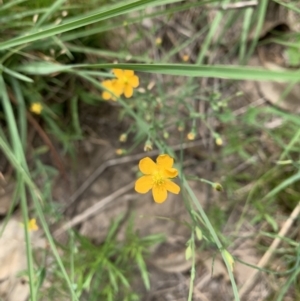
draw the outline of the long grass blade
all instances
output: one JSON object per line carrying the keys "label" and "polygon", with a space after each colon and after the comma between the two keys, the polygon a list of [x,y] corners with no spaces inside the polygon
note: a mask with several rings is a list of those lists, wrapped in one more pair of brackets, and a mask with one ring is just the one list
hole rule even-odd
{"label": "long grass blade", "polygon": [[102,11],[96,14],[92,14],[84,17],[79,18],[73,21],[63,24],[55,26],[52,25],[40,31],[19,37],[0,43],[0,50],[2,50],[20,45],[49,37],[82,27],[88,25],[122,15],[131,12],[139,10],[144,9],[149,6],[154,6],[172,3],[179,2],[183,0],[164,0],[160,1],[156,0],[140,0],[124,4],[113,5],[110,9]]}

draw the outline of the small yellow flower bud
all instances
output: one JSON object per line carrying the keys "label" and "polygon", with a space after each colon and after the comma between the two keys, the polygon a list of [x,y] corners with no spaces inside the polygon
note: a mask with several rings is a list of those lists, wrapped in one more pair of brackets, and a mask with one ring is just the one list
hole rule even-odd
{"label": "small yellow flower bud", "polygon": [[152,144],[150,140],[147,140],[144,146],[144,150],[145,152],[150,151],[153,149]]}
{"label": "small yellow flower bud", "polygon": [[162,43],[162,39],[159,37],[157,37],[155,41],[156,46],[157,45],[161,45]]}
{"label": "small yellow flower bud", "polygon": [[127,140],[127,135],[128,134],[124,133],[120,135],[119,140],[121,142],[126,142]]}
{"label": "small yellow flower bud", "polygon": [[167,139],[169,138],[169,133],[168,132],[164,132],[163,135],[164,138]]}
{"label": "small yellow flower bud", "polygon": [[222,146],[223,145],[223,141],[221,137],[217,137],[215,140],[215,142],[218,146]]}
{"label": "small yellow flower bud", "polygon": [[191,131],[193,132],[188,133],[187,136],[188,140],[195,140],[196,135],[195,132]]}
{"label": "small yellow flower bud", "polygon": [[185,55],[182,56],[182,60],[185,62],[187,62],[189,60],[189,56],[185,54]]}
{"label": "small yellow flower bud", "polygon": [[115,153],[118,155],[122,155],[126,153],[126,150],[122,149],[116,149]]}
{"label": "small yellow flower bud", "polygon": [[30,111],[34,113],[39,115],[43,109],[42,104],[37,102],[33,103],[32,103],[30,107]]}

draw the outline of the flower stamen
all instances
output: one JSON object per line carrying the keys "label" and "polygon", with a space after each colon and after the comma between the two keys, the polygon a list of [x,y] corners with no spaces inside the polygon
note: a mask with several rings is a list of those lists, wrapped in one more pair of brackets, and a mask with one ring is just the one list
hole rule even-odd
{"label": "flower stamen", "polygon": [[165,181],[165,179],[163,175],[162,176],[161,172],[158,171],[154,173],[152,177],[154,185],[156,185],[160,186],[164,185]]}

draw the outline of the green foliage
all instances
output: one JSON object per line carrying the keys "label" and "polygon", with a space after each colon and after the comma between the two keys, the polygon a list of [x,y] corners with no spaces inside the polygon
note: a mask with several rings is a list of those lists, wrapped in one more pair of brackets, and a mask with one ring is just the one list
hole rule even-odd
{"label": "green foliage", "polygon": [[[125,239],[121,241],[116,237],[121,229],[120,227],[124,217],[120,217],[112,223],[103,244],[96,245],[87,238],[78,234],[72,234],[72,238],[69,242],[69,246],[61,246],[64,250],[65,265],[71,267],[74,286],[76,294],[80,299],[83,295],[88,296],[88,300],[138,300],[136,295],[132,289],[130,282],[132,277],[138,269],[146,288],[150,290],[150,285],[145,260],[146,257],[149,253],[149,248],[154,245],[163,241],[163,235],[153,235],[141,237],[133,230],[133,218],[130,219],[125,233]],[[54,291],[64,290],[64,286],[58,290],[55,286]],[[56,277],[62,277],[59,272]],[[52,292],[45,292],[48,294]]]}

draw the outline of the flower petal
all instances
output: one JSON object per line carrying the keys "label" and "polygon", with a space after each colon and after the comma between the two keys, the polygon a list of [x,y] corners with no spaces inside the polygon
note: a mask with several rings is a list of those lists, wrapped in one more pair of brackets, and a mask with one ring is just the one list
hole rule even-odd
{"label": "flower petal", "polygon": [[170,178],[176,178],[174,177],[178,176],[178,170],[175,168],[165,168],[163,171],[163,172],[165,176],[165,177]]}
{"label": "flower petal", "polygon": [[124,88],[124,84],[121,81],[117,80],[113,80],[112,83],[113,92],[117,95],[120,96],[123,92]]}
{"label": "flower petal", "polygon": [[158,203],[163,203],[167,198],[167,190],[164,185],[162,186],[154,185],[152,191],[153,197],[155,202]]}
{"label": "flower petal", "polygon": [[102,98],[105,100],[110,100],[112,98],[112,94],[106,91],[103,91],[102,94]]}
{"label": "flower petal", "polygon": [[106,80],[100,83],[106,88],[109,89],[111,89],[112,85],[112,81],[110,80]]}
{"label": "flower petal", "polygon": [[146,175],[150,175],[151,174],[157,169],[157,165],[156,164],[151,158],[147,157],[146,157],[141,160],[140,160],[139,164],[139,168],[142,173]]}
{"label": "flower petal", "polygon": [[128,79],[130,85],[134,88],[135,88],[139,86],[139,78],[135,75],[131,77],[130,76],[129,81]]}
{"label": "flower petal", "polygon": [[125,72],[121,69],[114,69],[112,70],[115,76],[119,79],[123,79],[124,73]]}
{"label": "flower petal", "polygon": [[173,157],[172,159],[169,155],[165,154],[161,154],[163,155],[159,155],[156,160],[157,164],[161,167],[168,169],[168,168],[172,168],[172,166],[174,162]]}
{"label": "flower petal", "polygon": [[124,94],[126,98],[130,98],[133,94],[133,89],[130,85],[126,84],[124,87]]}
{"label": "flower petal", "polygon": [[142,194],[146,193],[151,189],[153,185],[152,176],[148,176],[150,175],[146,176],[143,176],[136,181],[135,184],[135,191]]}
{"label": "flower petal", "polygon": [[124,70],[124,76],[128,78],[129,77],[133,77],[134,75],[134,71],[132,70]]}
{"label": "flower petal", "polygon": [[180,187],[175,183],[169,180],[166,180],[165,183],[166,190],[172,193],[177,194],[180,192]]}

